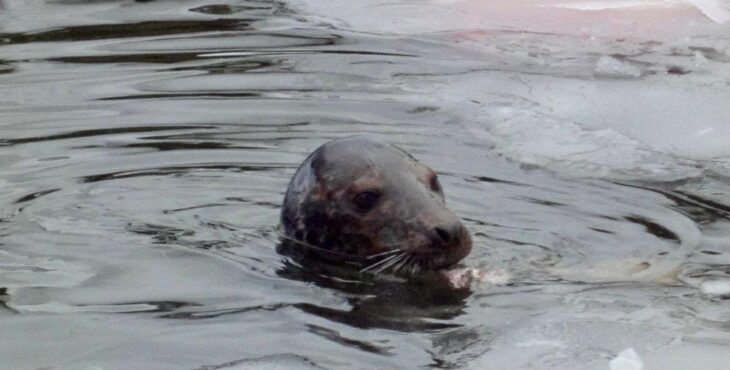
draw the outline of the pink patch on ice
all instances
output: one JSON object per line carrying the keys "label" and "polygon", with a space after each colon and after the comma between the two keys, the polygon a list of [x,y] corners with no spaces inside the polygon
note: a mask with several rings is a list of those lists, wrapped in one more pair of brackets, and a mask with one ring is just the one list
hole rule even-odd
{"label": "pink patch on ice", "polygon": [[442,1],[442,6],[460,11],[465,16],[465,24],[478,26],[474,29],[559,34],[581,37],[590,37],[620,39],[662,40],[677,37],[699,34],[712,28],[722,27],[690,3],[679,1],[573,1],[527,0],[519,1],[485,0]]}

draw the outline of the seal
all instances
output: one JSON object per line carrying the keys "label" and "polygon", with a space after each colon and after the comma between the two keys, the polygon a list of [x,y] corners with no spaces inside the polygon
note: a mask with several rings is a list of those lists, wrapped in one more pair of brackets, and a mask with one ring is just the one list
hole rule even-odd
{"label": "seal", "polygon": [[359,136],[328,141],[307,157],[293,176],[286,192],[281,213],[282,241],[292,245],[300,254],[334,263],[355,265],[363,272],[379,273],[387,271],[397,275],[408,275],[424,270],[437,270],[451,267],[467,256],[471,249],[472,241],[470,234],[457,216],[446,207],[443,190],[435,172],[398,147]]}

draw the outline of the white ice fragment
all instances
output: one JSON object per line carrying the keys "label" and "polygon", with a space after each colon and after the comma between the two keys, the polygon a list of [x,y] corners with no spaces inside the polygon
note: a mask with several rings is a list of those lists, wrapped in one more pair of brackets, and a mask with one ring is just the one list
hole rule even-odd
{"label": "white ice fragment", "polygon": [[444,275],[451,286],[455,288],[464,288],[470,285],[474,280],[474,276],[478,270],[472,268],[466,267],[468,268],[461,268],[449,270],[442,271],[443,275]]}
{"label": "white ice fragment", "polygon": [[604,55],[598,59],[594,73],[595,77],[614,78],[639,78],[642,74],[641,69],[629,63],[622,61],[610,56]]}
{"label": "white ice fragment", "polygon": [[700,287],[701,292],[706,295],[722,297],[730,297],[730,280],[715,280],[713,281],[706,281],[701,284]]}
{"label": "white ice fragment", "polygon": [[610,361],[609,365],[611,370],[643,370],[643,362],[639,356],[632,347],[625,350],[619,353],[617,357]]}
{"label": "white ice fragment", "polygon": [[475,282],[487,282],[494,285],[506,285],[509,281],[509,274],[503,270],[499,269],[490,271],[485,271],[470,267],[460,268],[450,270],[442,271],[442,274],[447,278],[450,285],[456,288],[464,288]]}
{"label": "white ice fragment", "polygon": [[483,273],[480,276],[481,281],[487,282],[494,285],[506,285],[510,280],[510,275],[505,271],[501,269],[494,270],[481,272]]}

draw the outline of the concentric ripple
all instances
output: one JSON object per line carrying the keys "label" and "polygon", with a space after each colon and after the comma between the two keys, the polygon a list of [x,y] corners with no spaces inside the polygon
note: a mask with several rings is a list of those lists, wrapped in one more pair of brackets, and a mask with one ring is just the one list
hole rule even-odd
{"label": "concentric ripple", "polygon": [[[581,37],[571,34],[500,28],[479,29],[457,21],[471,1],[383,2],[377,0],[321,6],[320,1],[227,0],[211,1],[0,1],[0,357],[5,368],[230,369],[234,368],[391,369],[431,368],[540,369],[605,368],[621,351],[632,347],[650,366],[699,357],[696,368],[711,369],[714,360],[727,364],[730,281],[730,168],[726,143],[728,39],[722,24],[701,25],[704,33],[668,41]],[[477,284],[456,290],[427,278],[409,283],[388,277],[345,279],[277,255],[279,206],[290,177],[306,155],[328,139],[364,133],[398,145],[438,171],[450,206],[473,234],[474,248],[464,265],[488,271],[504,270],[508,285]]]}

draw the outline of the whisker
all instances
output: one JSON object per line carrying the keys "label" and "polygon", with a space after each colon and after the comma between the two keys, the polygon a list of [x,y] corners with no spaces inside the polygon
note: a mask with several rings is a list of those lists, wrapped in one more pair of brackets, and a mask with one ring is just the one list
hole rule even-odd
{"label": "whisker", "polygon": [[407,267],[408,273],[413,275],[414,267],[418,262],[416,257],[414,257],[409,263]]}
{"label": "whisker", "polygon": [[389,256],[387,257],[382,260],[372,264],[360,270],[361,274],[362,273],[382,265],[383,264],[387,263],[394,259],[399,257],[403,255],[399,254],[395,254],[397,255]]}
{"label": "whisker", "polygon": [[376,274],[380,273],[386,270],[395,264],[399,262],[400,262],[401,259],[405,258],[405,254],[401,255],[397,258],[393,259],[392,261],[385,264],[373,272]]}
{"label": "whisker", "polygon": [[417,273],[420,269],[420,265],[418,259],[416,259],[414,258],[413,262],[410,267],[410,271],[409,273],[413,275],[413,274]]}
{"label": "whisker", "polygon": [[375,268],[376,268],[393,260],[397,258],[401,255],[397,254],[395,255],[389,256],[379,261],[367,266],[359,271],[362,273]]}
{"label": "whisker", "polygon": [[413,258],[413,256],[408,256],[408,257],[402,260],[398,265],[393,268],[393,273],[396,273],[400,271],[403,267],[408,265]]}
{"label": "whisker", "polygon": [[392,249],[394,250],[390,250],[383,252],[374,254],[366,256],[365,258],[368,259],[370,259],[386,255],[391,254],[402,252],[401,250],[397,249]]}
{"label": "whisker", "polygon": [[278,233],[280,237],[287,240],[302,246],[315,250],[319,252],[326,253],[334,255],[338,255],[344,257],[359,259],[361,259],[361,257],[357,255],[349,254],[340,252],[332,251],[318,247],[292,237],[286,235],[282,233]]}

